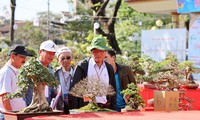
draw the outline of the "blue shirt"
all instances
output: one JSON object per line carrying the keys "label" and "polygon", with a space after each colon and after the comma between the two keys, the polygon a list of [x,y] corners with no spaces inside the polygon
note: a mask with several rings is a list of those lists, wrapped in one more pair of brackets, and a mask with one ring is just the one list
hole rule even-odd
{"label": "blue shirt", "polygon": [[116,85],[117,94],[116,105],[117,109],[121,109],[125,107],[125,103],[122,93],[121,95],[121,90],[120,81],[118,73],[115,73]]}

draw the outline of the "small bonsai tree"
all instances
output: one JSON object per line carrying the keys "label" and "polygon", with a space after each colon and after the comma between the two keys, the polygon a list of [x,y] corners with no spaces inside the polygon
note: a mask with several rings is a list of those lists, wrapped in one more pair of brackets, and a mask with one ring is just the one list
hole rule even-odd
{"label": "small bonsai tree", "polygon": [[133,83],[131,83],[129,84],[128,85],[127,89],[126,89],[121,92],[124,96],[125,102],[126,104],[125,109],[128,110],[138,110],[140,106],[141,107],[144,107],[145,105],[143,100],[139,93],[139,89],[136,87],[138,86]]}
{"label": "small bonsai tree", "polygon": [[79,109],[81,110],[94,112],[95,111],[111,111],[111,110],[103,108],[98,107],[98,106],[96,102],[96,96],[104,96],[108,95],[111,96],[115,94],[115,92],[113,88],[110,84],[108,85],[103,82],[97,78],[95,77],[91,77],[91,79],[86,78],[80,81],[76,84],[75,85],[68,93],[76,97],[83,98],[88,98],[92,101],[89,104]]}
{"label": "small bonsai tree", "polygon": [[49,70],[41,65],[36,59],[37,58],[32,58],[28,63],[23,66],[22,67],[19,72],[18,79],[19,80],[17,84],[19,87],[18,91],[16,93],[10,94],[6,97],[10,99],[16,97],[20,97],[24,96],[29,86],[33,86],[33,95],[31,104],[27,107],[19,111],[19,113],[29,113],[44,112],[48,112],[52,111],[52,109],[49,105],[46,99],[44,89],[45,91],[45,86],[47,85],[51,87],[56,87],[58,86],[58,82],[55,78],[53,74],[49,72]]}

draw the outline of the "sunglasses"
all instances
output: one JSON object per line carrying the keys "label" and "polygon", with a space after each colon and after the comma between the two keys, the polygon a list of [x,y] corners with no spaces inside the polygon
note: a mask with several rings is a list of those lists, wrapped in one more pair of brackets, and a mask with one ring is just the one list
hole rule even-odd
{"label": "sunglasses", "polygon": [[64,61],[66,58],[66,60],[70,60],[71,58],[71,56],[65,56],[67,57],[63,57],[62,56],[61,61]]}

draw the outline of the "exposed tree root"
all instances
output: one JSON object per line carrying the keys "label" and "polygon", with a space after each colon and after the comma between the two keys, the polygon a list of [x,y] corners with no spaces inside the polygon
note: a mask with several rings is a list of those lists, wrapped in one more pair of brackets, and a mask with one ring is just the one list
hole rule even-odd
{"label": "exposed tree root", "polygon": [[32,100],[31,104],[27,107],[19,111],[19,113],[31,113],[46,112],[52,112],[52,108],[49,105],[44,94],[45,85],[41,84],[36,84],[34,87],[33,97]]}

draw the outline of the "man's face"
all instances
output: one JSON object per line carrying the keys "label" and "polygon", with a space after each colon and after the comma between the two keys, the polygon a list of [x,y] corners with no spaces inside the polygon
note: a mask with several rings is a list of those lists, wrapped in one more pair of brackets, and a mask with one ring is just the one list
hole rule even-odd
{"label": "man's face", "polygon": [[40,61],[43,63],[47,64],[47,65],[51,63],[54,58],[55,54],[55,52],[52,52],[44,50],[40,50]]}
{"label": "man's face", "polygon": [[109,55],[107,51],[106,54],[105,61],[109,63],[110,64],[116,63],[115,62],[115,57],[110,55],[110,53]]}
{"label": "man's face", "polygon": [[59,64],[63,67],[69,67],[71,65],[72,57],[70,52],[65,52],[61,53],[58,57],[58,60]]}
{"label": "man's face", "polygon": [[104,50],[100,50],[95,48],[91,50],[92,54],[92,56],[94,59],[96,63],[102,63],[105,58],[106,54],[106,51]]}
{"label": "man's face", "polygon": [[13,62],[13,64],[12,65],[16,68],[18,69],[24,64],[26,60],[26,56],[23,56],[19,54],[15,55],[16,54],[11,54],[11,59]]}

